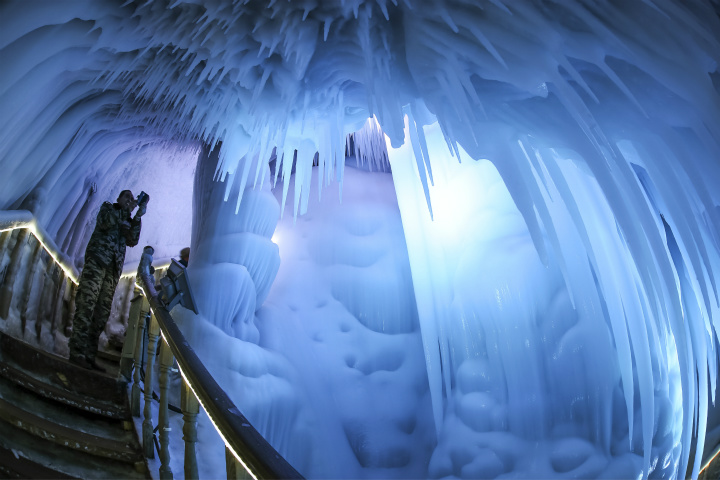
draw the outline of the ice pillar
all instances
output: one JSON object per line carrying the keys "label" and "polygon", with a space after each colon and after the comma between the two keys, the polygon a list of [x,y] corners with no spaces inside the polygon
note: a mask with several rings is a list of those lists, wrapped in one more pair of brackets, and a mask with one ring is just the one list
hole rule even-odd
{"label": "ice pillar", "polygon": [[[229,174],[220,182],[216,177],[220,146],[212,150],[206,146],[200,156],[195,178],[193,220],[191,250],[188,272],[201,315],[229,335],[254,343],[258,341],[258,330],[254,323],[254,314],[263,302],[278,271],[280,262],[278,247],[270,240],[279,219],[280,209],[277,201],[270,191],[269,175],[263,175],[265,180],[254,186],[243,173],[256,170],[258,159],[248,155],[240,160],[237,173]],[[259,168],[268,168],[264,162]]]}

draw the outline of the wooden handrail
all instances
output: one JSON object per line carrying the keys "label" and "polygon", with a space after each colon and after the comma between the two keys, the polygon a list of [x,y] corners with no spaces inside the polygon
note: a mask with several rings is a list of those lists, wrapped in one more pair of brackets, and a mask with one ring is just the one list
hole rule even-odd
{"label": "wooden handrail", "polygon": [[258,479],[300,479],[304,478],[259,434],[210,374],[187,341],[170,314],[157,298],[149,297],[148,301],[153,314],[156,318],[163,336],[178,363],[183,378],[207,413],[227,447],[252,477]]}

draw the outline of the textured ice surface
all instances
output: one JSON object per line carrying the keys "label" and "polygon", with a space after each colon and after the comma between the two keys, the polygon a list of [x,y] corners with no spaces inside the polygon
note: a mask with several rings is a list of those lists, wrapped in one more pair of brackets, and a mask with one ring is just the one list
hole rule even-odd
{"label": "textured ice surface", "polygon": [[[311,195],[309,213],[294,220],[292,215],[284,215],[272,237],[279,250],[281,262],[277,277],[263,306],[252,317],[251,323],[258,328],[258,336],[245,335],[234,338],[223,333],[224,316],[233,316],[232,311],[202,308],[200,318],[176,308],[172,314],[182,321],[184,331],[195,349],[250,421],[307,478],[424,478],[435,438],[422,347],[406,248],[391,175],[384,173],[372,173],[347,167],[342,204],[328,190],[321,203]],[[188,270],[194,291],[201,281],[215,281],[204,276],[201,260],[194,256]],[[214,284],[222,298],[236,294],[233,285]]]}

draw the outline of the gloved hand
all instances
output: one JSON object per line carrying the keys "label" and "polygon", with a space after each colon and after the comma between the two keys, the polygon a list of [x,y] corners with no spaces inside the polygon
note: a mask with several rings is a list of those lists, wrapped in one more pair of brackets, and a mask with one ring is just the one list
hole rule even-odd
{"label": "gloved hand", "polygon": [[139,205],[137,211],[135,215],[135,217],[141,217],[146,213],[147,205],[148,204],[144,203]]}

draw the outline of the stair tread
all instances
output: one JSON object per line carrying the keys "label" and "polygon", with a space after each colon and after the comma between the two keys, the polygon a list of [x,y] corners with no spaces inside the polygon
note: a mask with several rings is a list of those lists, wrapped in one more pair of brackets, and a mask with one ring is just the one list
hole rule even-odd
{"label": "stair tread", "polygon": [[0,478],[23,478],[63,480],[77,478],[39,464],[27,458],[20,452],[15,449],[10,449],[0,446]]}
{"label": "stair tread", "polygon": [[98,350],[97,354],[97,358],[100,359],[105,360],[107,364],[115,369],[119,368],[119,363],[122,357],[122,353],[120,350],[112,349],[108,349],[104,350]]}
{"label": "stair tread", "polygon": [[[127,383],[119,380],[112,375],[93,370],[87,370],[70,363],[65,359],[56,355],[34,347],[6,334],[0,332],[0,362],[4,363],[45,384],[54,385],[73,394],[122,405],[127,401]],[[107,365],[101,359],[100,363]]]}
{"label": "stair tread", "polygon": [[24,410],[11,404],[4,399],[0,399],[0,418],[5,421],[28,432],[63,446],[95,455],[133,463],[142,460],[142,455],[137,447],[129,439],[115,440],[71,428],[52,421]]}
{"label": "stair tread", "polygon": [[[0,455],[0,465],[6,465],[12,470],[19,461],[26,467],[36,465],[50,475],[44,477],[40,475],[24,475],[24,478],[63,478],[106,479],[110,478],[134,480],[151,478],[144,461],[133,464],[96,456],[77,450],[72,450],[42,438],[33,435],[23,430],[4,422],[0,422],[0,449],[9,450],[15,459],[7,459]],[[58,471],[60,474],[51,474]]]}
{"label": "stair tread", "polygon": [[37,394],[60,403],[92,413],[115,419],[127,419],[129,415],[126,405],[110,401],[97,399],[74,393],[67,389],[68,379],[61,373],[57,371],[53,377],[41,379],[37,378],[27,371],[10,362],[0,363],[0,376],[12,382]]}
{"label": "stair tread", "polygon": [[70,408],[62,404],[48,401],[44,398],[24,389],[18,387],[4,379],[0,379],[0,405],[8,404],[10,408],[18,410],[61,427],[86,433],[100,438],[104,437],[126,443],[135,441],[132,432],[124,430],[122,420],[109,419]]}

